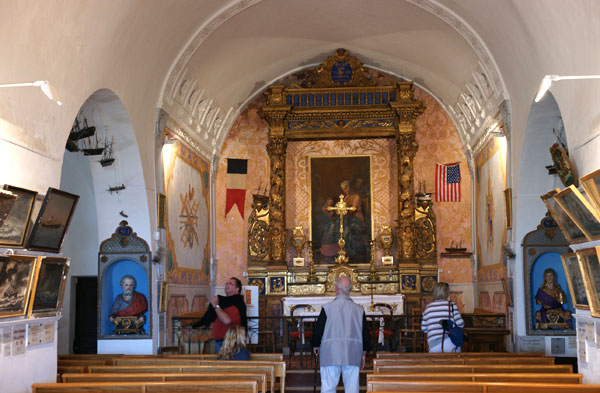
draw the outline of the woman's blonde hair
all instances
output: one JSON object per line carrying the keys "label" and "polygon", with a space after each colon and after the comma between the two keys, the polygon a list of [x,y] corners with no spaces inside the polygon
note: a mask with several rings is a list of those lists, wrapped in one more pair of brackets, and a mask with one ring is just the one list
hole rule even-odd
{"label": "woman's blonde hair", "polygon": [[246,337],[245,330],[243,326],[231,326],[227,331],[221,348],[218,354],[218,360],[228,360],[232,358],[234,354],[246,348]]}
{"label": "woman's blonde hair", "polygon": [[434,300],[447,300],[449,295],[449,287],[447,283],[443,282],[438,282],[435,286],[433,290],[433,294]]}

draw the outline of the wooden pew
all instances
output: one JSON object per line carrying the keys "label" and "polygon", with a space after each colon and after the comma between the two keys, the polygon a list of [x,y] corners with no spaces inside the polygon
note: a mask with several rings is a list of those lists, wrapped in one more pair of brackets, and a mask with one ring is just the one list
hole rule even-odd
{"label": "wooden pew", "polygon": [[374,365],[374,373],[445,373],[443,374],[452,373],[573,373],[572,365],[525,365],[520,364],[516,366],[507,364],[501,365],[452,365],[446,364],[442,365],[434,364],[422,364],[418,365],[402,364],[385,364],[381,365]]}
{"label": "wooden pew", "polygon": [[544,357],[546,353],[540,352],[468,352],[454,352],[438,353],[416,352],[395,353],[387,352],[378,352],[376,356],[378,358],[408,358],[451,357],[456,357],[460,358],[467,357],[506,357],[510,358],[519,357]]}
{"label": "wooden pew", "polygon": [[225,363],[220,365],[199,365],[195,364],[185,365],[169,364],[133,365],[111,366],[89,366],[89,373],[160,373],[164,374],[169,373],[195,373],[218,372],[238,372],[265,373],[267,376],[267,384],[269,385],[271,393],[275,393],[275,367],[271,364],[261,365],[246,361],[239,364],[232,364],[229,360]]}
{"label": "wooden pew", "polygon": [[[432,357],[430,358],[412,358],[378,359],[373,359],[374,368],[378,365],[407,364],[448,364],[471,365],[496,364],[509,364],[513,365],[518,364],[530,365],[535,364],[554,364],[554,357],[533,357],[529,358],[525,357],[513,358],[496,358],[492,357],[478,358],[464,358]],[[118,362],[119,358],[115,361]]]}
{"label": "wooden pew", "polygon": [[56,362],[58,366],[81,366],[102,365],[109,365],[113,364],[113,358],[106,358],[104,359],[60,359]]}
{"label": "wooden pew", "polygon": [[577,393],[600,393],[600,385],[569,384],[511,382],[467,382],[445,381],[405,381],[383,380],[378,380],[367,382],[367,392],[412,392],[477,393]]}
{"label": "wooden pew", "polygon": [[57,368],[57,372],[59,375],[65,373],[84,373],[88,372],[88,367],[86,366],[62,366],[58,365]]}
{"label": "wooden pew", "polygon": [[267,377],[266,373],[251,372],[240,372],[209,371],[205,372],[181,373],[96,373],[74,374],[62,374],[62,383],[99,382],[162,382],[191,380],[196,381],[201,381],[214,379],[237,380],[256,380],[259,385],[259,392],[263,393],[267,393]]}
{"label": "wooden pew", "polygon": [[[384,373],[382,374],[367,374],[367,382],[379,380],[412,381],[455,381],[478,382],[526,382],[570,384],[582,384],[582,374],[566,373],[416,373],[398,374]],[[82,374],[73,374],[77,376]]]}
{"label": "wooden pew", "polygon": [[242,365],[246,364],[261,365],[273,365],[275,368],[275,378],[279,378],[279,387],[281,393],[285,393],[285,381],[286,363],[283,361],[262,361],[250,360],[246,361],[226,360],[207,360],[190,358],[172,357],[166,357],[138,358],[126,357],[122,357],[114,359],[114,365],[146,365],[157,364],[168,365],[166,364],[181,365],[186,364],[209,365],[238,364]]}
{"label": "wooden pew", "polygon": [[91,360],[104,359],[104,360],[111,359],[118,357],[127,356],[122,354],[62,354],[57,356],[58,360],[70,360],[87,359]]}
{"label": "wooden pew", "polygon": [[196,381],[153,382],[99,382],[77,383],[37,383],[32,385],[32,393],[79,393],[83,392],[88,393],[169,393],[215,392],[258,393],[258,385],[256,380],[237,380],[233,381],[217,380],[207,380],[200,384]]}
{"label": "wooden pew", "polygon": [[[250,353],[250,360],[263,361],[283,361],[283,354],[279,353]],[[172,354],[170,355],[166,355],[163,357],[170,358],[194,359],[217,360],[218,354]]]}

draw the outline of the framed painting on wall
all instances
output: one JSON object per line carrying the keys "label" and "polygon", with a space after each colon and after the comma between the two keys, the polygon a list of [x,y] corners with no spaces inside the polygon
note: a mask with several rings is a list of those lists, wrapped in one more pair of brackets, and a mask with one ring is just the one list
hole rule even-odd
{"label": "framed painting on wall", "polygon": [[598,255],[599,247],[589,248],[576,251],[583,277],[588,301],[591,313],[593,317],[600,317],[600,263]]}
{"label": "framed painting on wall", "polygon": [[553,197],[559,192],[556,189],[546,194],[541,196],[542,201],[544,202],[553,218],[564,235],[569,242],[570,243],[579,243],[587,240],[584,232],[582,231]]}
{"label": "framed painting on wall", "polygon": [[[0,247],[23,248],[26,241],[32,212],[37,194],[37,192],[9,185],[5,185],[3,189],[16,196],[6,216],[0,225]],[[2,206],[5,202],[5,199],[0,199],[0,211],[4,210]]]}
{"label": "framed painting on wall", "polygon": [[600,216],[596,210],[585,198],[573,184],[558,193],[553,197],[561,206],[569,216],[584,233],[588,240],[593,240],[600,239]]}
{"label": "framed painting on wall", "polygon": [[588,196],[598,212],[600,212],[600,169],[599,169],[580,178],[580,181]]}
{"label": "framed painting on wall", "polygon": [[23,316],[27,313],[32,288],[36,270],[37,257],[33,256],[12,255],[10,256],[0,256],[0,318]]}
{"label": "framed painting on wall", "polygon": [[63,299],[67,281],[70,258],[64,258],[41,256],[38,264],[36,277],[28,314],[29,317],[43,317],[57,315],[61,313]]}
{"label": "framed painting on wall", "polygon": [[31,233],[27,247],[28,249],[52,252],[59,252],[80,196],[49,187],[48,190]]}
{"label": "framed painting on wall", "polygon": [[310,197],[310,228],[313,247],[313,254],[315,263],[333,263],[339,249],[338,242],[340,238],[340,216],[332,210],[327,209],[334,207],[341,197],[348,207],[354,209],[346,214],[343,219],[343,235],[346,253],[351,263],[368,263],[370,259],[369,243],[372,239],[372,221],[371,156],[365,155],[350,156],[309,157]]}
{"label": "framed painting on wall", "polygon": [[580,309],[589,309],[589,305],[585,287],[583,275],[581,269],[576,253],[570,253],[561,255],[563,265],[567,280],[567,282],[575,308]]}

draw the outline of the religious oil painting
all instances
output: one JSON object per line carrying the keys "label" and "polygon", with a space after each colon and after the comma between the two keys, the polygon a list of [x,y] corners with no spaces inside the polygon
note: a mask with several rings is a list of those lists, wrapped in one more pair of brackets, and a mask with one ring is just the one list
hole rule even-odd
{"label": "religious oil painting", "polygon": [[166,241],[168,250],[166,276],[168,283],[182,285],[196,285],[207,284],[209,279],[210,238],[209,191],[210,166],[208,162],[183,143],[177,142],[163,146],[164,184],[165,182],[164,225],[166,229]]}
{"label": "religious oil painting", "polygon": [[49,188],[31,233],[27,247],[28,249],[52,252],[59,252],[80,196],[53,188]]}
{"label": "religious oil painting", "polygon": [[30,305],[28,315],[31,317],[42,317],[56,315],[61,313],[64,294],[66,286],[70,260],[67,258],[42,256],[39,259],[34,287],[32,294],[32,301]]}
{"label": "religious oil painting", "polygon": [[558,203],[554,197],[557,193],[556,189],[540,197],[546,205],[552,217],[557,224],[564,235],[570,243],[579,243],[585,241],[586,239],[585,233],[581,230],[565,211],[562,206]]}
{"label": "religious oil painting", "polygon": [[573,334],[575,326],[574,318],[575,308],[569,289],[567,280],[560,253],[553,251],[540,254],[531,267],[529,277],[529,287],[526,291],[530,297],[531,306],[529,310],[530,325],[534,328],[532,334],[548,335],[567,334]]}
{"label": "religious oil painting", "polygon": [[584,176],[580,178],[580,182],[585,190],[587,195],[598,212],[600,212],[600,169],[595,171]]}
{"label": "religious oil painting", "polygon": [[576,251],[583,276],[587,297],[589,304],[591,313],[593,317],[600,317],[600,261],[597,253],[600,251],[600,247],[596,247]]}
{"label": "religious oil painting", "polygon": [[600,239],[600,217],[595,209],[585,198],[573,184],[555,195],[554,197],[569,216],[584,233],[588,240],[595,240]]}
{"label": "religious oil painting", "polygon": [[36,267],[37,257],[31,256],[12,255],[10,256],[0,256],[0,318],[23,316],[27,313],[31,290],[32,290]]}
{"label": "religious oil painting", "polygon": [[2,214],[0,218],[0,247],[21,248],[25,245],[28,230],[30,226],[30,221],[33,208],[37,194],[37,192],[9,185],[5,185],[3,189],[16,197],[10,199],[0,198],[0,212],[4,213],[6,208],[6,215]]}
{"label": "religious oil painting", "polygon": [[[310,183],[310,220],[311,236],[313,247],[313,255],[315,263],[327,264],[334,263],[334,258],[338,255],[340,238],[343,237],[345,244],[345,251],[350,263],[368,263],[370,259],[369,243],[372,239],[372,221],[371,156],[363,155],[356,156],[310,157],[309,163]],[[339,212],[335,208],[338,201],[345,202],[347,209],[341,223]],[[343,225],[343,233],[339,232]]]}
{"label": "religious oil painting", "polygon": [[576,253],[570,253],[561,255],[563,265],[574,306],[578,309],[589,309],[589,305],[582,272]]}
{"label": "religious oil painting", "polygon": [[506,204],[505,200],[506,178],[506,139],[502,137],[492,137],[475,157],[476,217],[476,236],[478,259],[479,263],[478,270],[490,270],[501,265],[503,256],[502,247],[506,242]]}

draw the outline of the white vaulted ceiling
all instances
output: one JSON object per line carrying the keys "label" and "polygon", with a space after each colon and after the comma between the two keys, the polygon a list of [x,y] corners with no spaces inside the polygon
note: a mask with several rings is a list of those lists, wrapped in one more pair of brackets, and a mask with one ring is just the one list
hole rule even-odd
{"label": "white vaulted ceiling", "polygon": [[[80,105],[96,90],[106,88],[117,94],[131,118],[144,168],[153,168],[156,109],[162,107],[192,133],[197,142],[211,152],[218,152],[230,123],[248,99],[260,93],[270,83],[296,70],[319,64],[337,48],[344,47],[369,66],[415,81],[438,99],[456,122],[467,151],[477,144],[477,127],[483,126],[487,116],[494,116],[500,102],[508,98],[512,121],[512,152],[519,156],[529,108],[540,81],[545,74],[588,74],[600,72],[600,2],[589,0],[566,2],[562,0],[531,1],[513,0],[93,0],[16,1],[0,0],[0,83],[48,79],[64,100],[64,107],[58,107],[41,96],[23,90],[0,89],[0,117],[4,122],[0,132],[1,139],[38,151],[60,161],[67,134]],[[553,85],[552,90],[563,115],[570,147],[581,148],[583,162],[575,162],[585,172],[586,143],[598,133],[600,122],[592,110],[580,111],[581,107],[600,103],[600,82],[581,81]],[[154,172],[148,170],[143,174],[148,185],[154,183]],[[469,102],[469,96],[476,99],[482,94],[481,102]],[[473,119],[463,118],[471,110]],[[479,94],[477,84],[485,88]]]}

